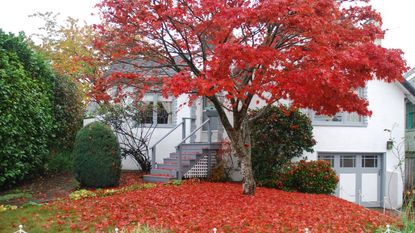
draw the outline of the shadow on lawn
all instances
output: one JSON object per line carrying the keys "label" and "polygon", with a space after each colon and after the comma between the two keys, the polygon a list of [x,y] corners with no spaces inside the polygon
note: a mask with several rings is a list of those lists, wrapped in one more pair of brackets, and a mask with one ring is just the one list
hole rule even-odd
{"label": "shadow on lawn", "polygon": [[[11,189],[0,192],[0,205],[12,205],[21,206],[29,203],[43,203],[55,200],[61,198],[68,197],[70,193],[74,191],[80,187],[73,174],[69,172],[47,175],[38,177],[34,179],[24,181]],[[135,171],[123,171],[121,174],[120,187],[128,186],[137,183],[142,183],[142,173]]]}

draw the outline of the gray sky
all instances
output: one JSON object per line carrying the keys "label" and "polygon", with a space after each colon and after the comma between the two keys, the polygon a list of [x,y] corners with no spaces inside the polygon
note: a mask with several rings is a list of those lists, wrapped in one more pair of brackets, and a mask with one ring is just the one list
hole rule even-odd
{"label": "gray sky", "polygon": [[[28,17],[28,15],[38,12],[52,11],[56,13],[61,13],[61,20],[69,16],[87,21],[89,23],[97,23],[97,17],[90,14],[94,11],[93,6],[100,0],[0,0],[0,26],[4,31],[16,33],[20,31],[25,31],[27,35],[36,33],[41,25],[41,21]],[[382,15],[384,24],[382,28],[387,29],[386,38],[382,41],[382,45],[387,48],[401,48],[405,53],[405,58],[410,67],[415,67],[415,42],[411,41],[415,38],[415,32],[413,14],[415,7],[415,0],[372,0],[372,4]]]}

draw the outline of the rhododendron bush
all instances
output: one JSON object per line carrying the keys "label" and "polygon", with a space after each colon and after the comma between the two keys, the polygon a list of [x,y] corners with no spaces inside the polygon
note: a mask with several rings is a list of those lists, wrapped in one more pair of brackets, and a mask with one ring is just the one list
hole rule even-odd
{"label": "rhododendron bush", "polygon": [[320,160],[318,161],[306,161],[302,160],[299,162],[290,164],[286,167],[276,183],[276,187],[285,190],[290,190],[307,193],[328,194],[332,194],[335,192],[337,184],[339,179],[335,171],[332,167],[329,162]]}
{"label": "rhododendron bush", "polygon": [[[139,100],[148,90],[161,92],[166,95],[190,94],[189,103],[201,96],[208,98],[213,104],[236,152],[241,159],[241,168],[244,176],[243,193],[248,194],[256,193],[251,164],[251,149],[248,111],[250,104],[259,99],[270,105],[283,99],[290,99],[293,107],[312,109],[321,114],[334,114],[340,111],[356,112],[363,115],[369,115],[368,102],[357,95],[354,90],[365,85],[368,80],[377,79],[389,82],[400,80],[406,67],[401,50],[385,49],[373,42],[383,37],[380,15],[367,5],[368,0],[354,1],[358,4],[350,7],[342,5],[348,0],[315,0],[311,1],[297,0],[222,0],[103,0],[98,4],[102,22],[94,27],[100,36],[94,45],[114,63],[125,63],[136,69],[118,70],[107,77],[95,80],[95,98],[102,100],[109,100],[108,90],[115,88],[116,96],[111,96],[117,101],[129,94]],[[134,92],[124,87],[135,87]]]}
{"label": "rhododendron bush", "polygon": [[186,182],[180,185],[159,185],[147,188],[126,190],[107,196],[97,193],[98,197],[90,197],[79,200],[67,200],[50,205],[54,208],[61,210],[54,221],[70,225],[73,230],[84,230],[104,232],[117,226],[122,229],[131,229],[139,223],[160,229],[169,229],[175,232],[209,232],[215,227],[221,232],[303,232],[307,226],[313,233],[324,232],[371,232],[379,226],[394,223],[398,220],[335,197],[326,195],[294,193],[290,193],[274,189],[258,188],[255,196],[246,196],[240,193],[238,184],[222,183],[208,183]]}

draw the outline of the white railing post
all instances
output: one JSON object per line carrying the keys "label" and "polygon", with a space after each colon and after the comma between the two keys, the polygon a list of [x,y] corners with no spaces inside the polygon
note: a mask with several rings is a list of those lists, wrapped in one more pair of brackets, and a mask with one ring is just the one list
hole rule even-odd
{"label": "white railing post", "polygon": [[213,229],[213,233],[217,233],[217,228],[215,226]]}
{"label": "white railing post", "polygon": [[386,224],[386,232],[384,233],[391,233],[390,227],[389,223],[387,226]]}
{"label": "white railing post", "polygon": [[27,233],[27,232],[23,230],[23,225],[19,225],[19,230],[14,233]]}
{"label": "white railing post", "polygon": [[304,231],[304,233],[310,233],[309,229],[307,228],[305,228]]}
{"label": "white railing post", "polygon": [[119,233],[119,230],[116,226],[115,229],[115,233]]}

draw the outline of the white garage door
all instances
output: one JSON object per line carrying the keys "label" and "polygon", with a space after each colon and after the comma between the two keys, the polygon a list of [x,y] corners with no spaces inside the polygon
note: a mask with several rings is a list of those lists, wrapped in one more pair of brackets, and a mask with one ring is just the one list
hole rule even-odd
{"label": "white garage door", "polygon": [[331,153],[319,153],[318,158],[320,160],[325,160],[330,162],[339,177],[339,182],[336,191],[336,195],[341,198],[367,207],[381,207],[382,162],[382,158],[381,154],[361,154],[355,153],[351,154]]}

